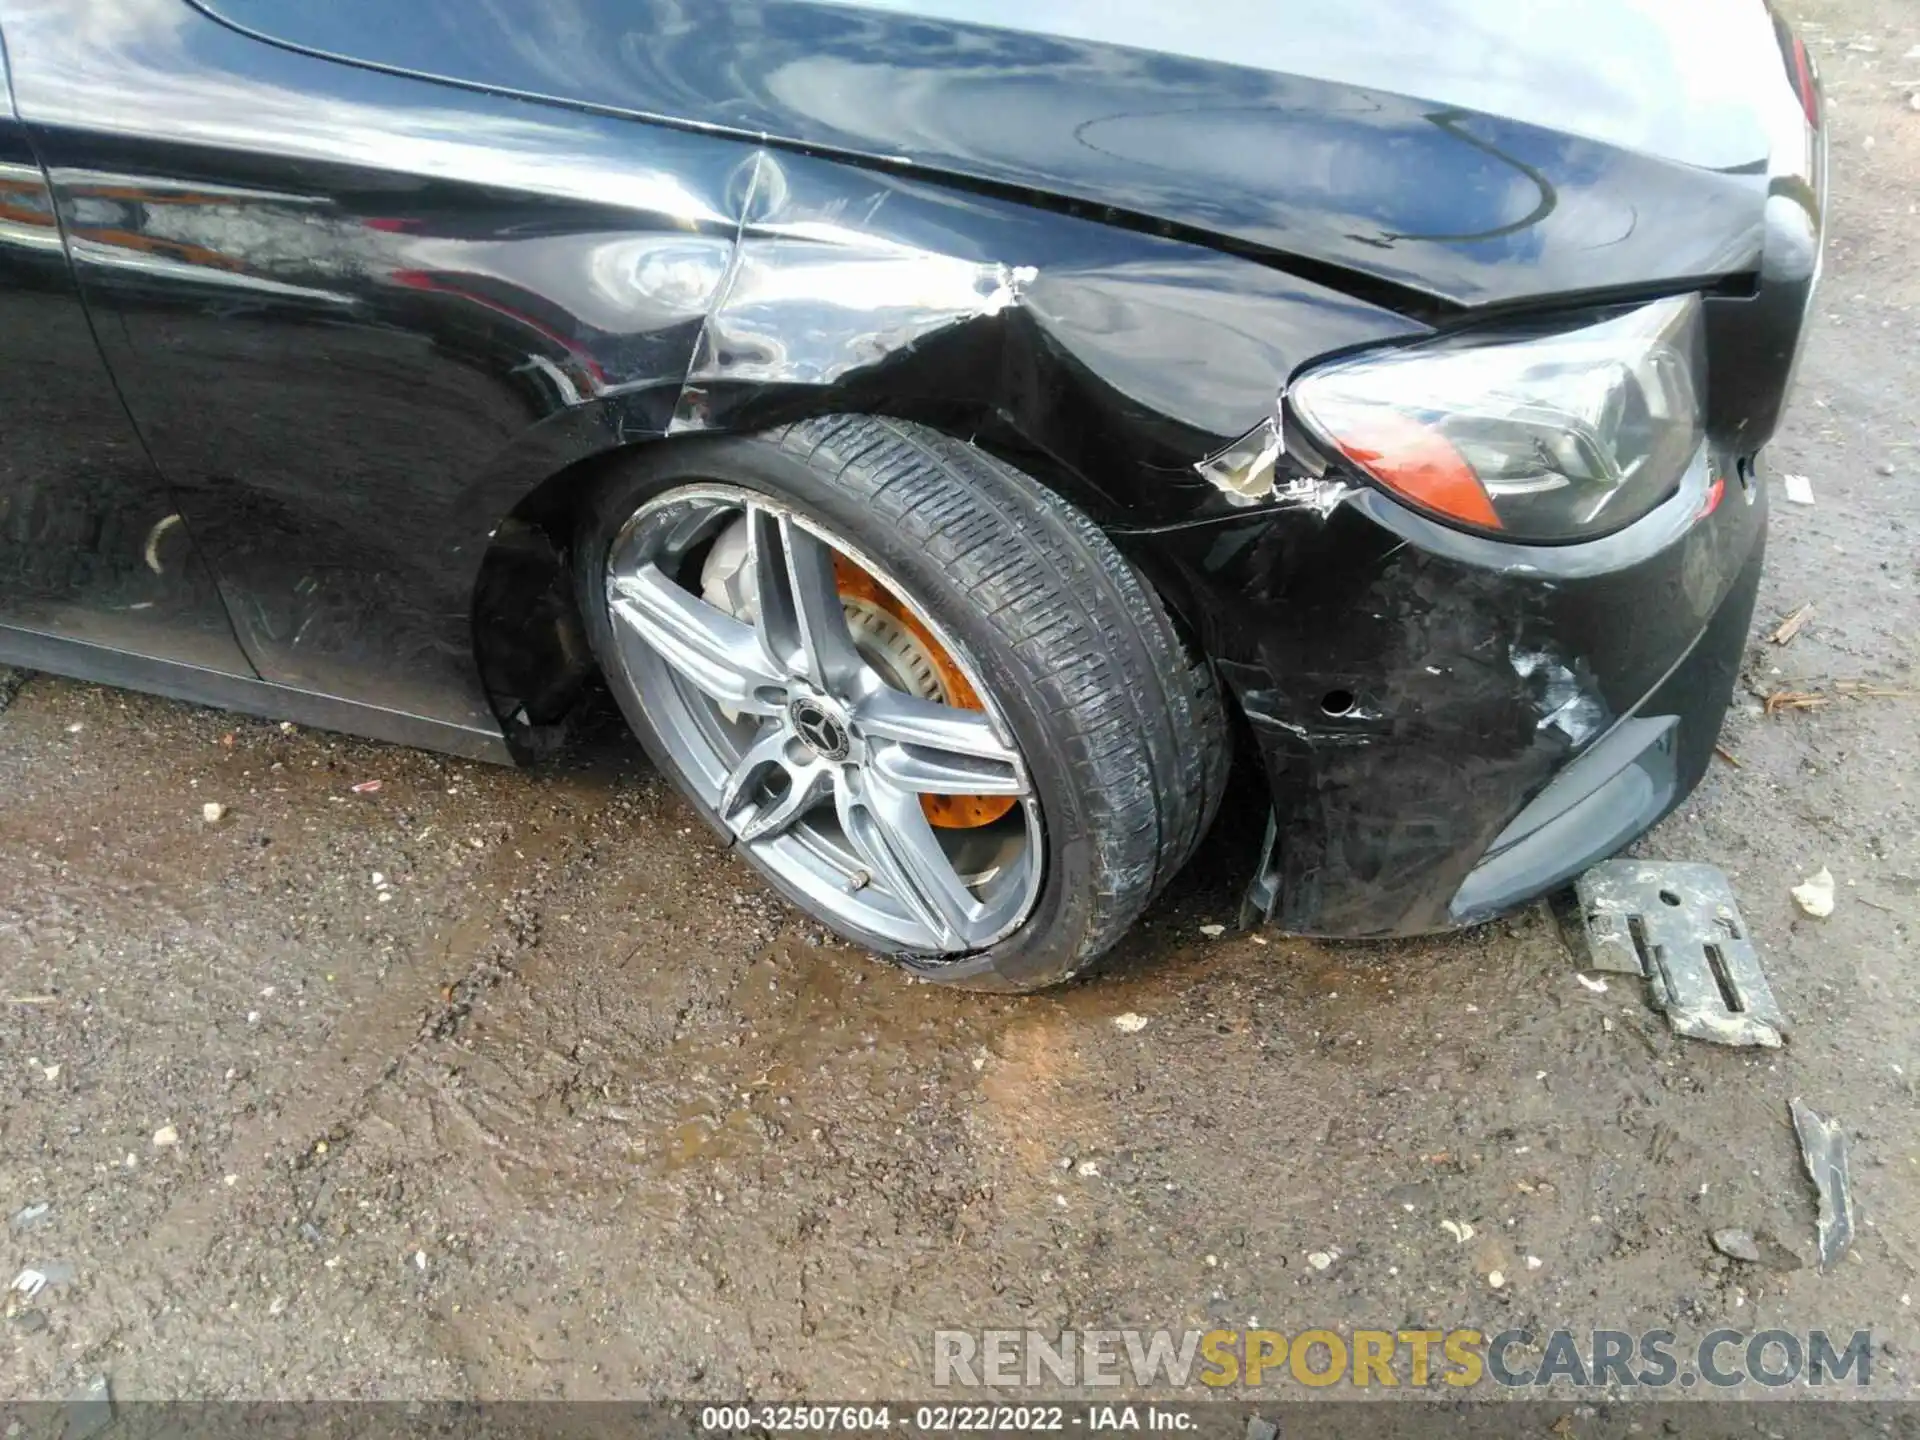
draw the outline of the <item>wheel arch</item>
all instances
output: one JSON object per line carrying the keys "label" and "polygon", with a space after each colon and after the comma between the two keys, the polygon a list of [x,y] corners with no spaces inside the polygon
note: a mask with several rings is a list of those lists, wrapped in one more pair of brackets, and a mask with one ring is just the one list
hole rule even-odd
{"label": "wheel arch", "polygon": [[[474,514],[492,516],[471,593],[472,654],[482,685],[516,755],[527,761],[547,752],[560,738],[564,723],[597,671],[577,609],[571,577],[571,538],[577,518],[607,480],[635,456],[665,447],[697,446],[826,415],[846,413],[875,414],[915,422],[971,445],[1020,470],[1104,526],[1121,514],[1115,500],[983,406],[901,397],[850,406],[838,391],[800,390],[734,409],[723,425],[668,434],[657,425],[635,434],[618,413],[604,415],[593,425],[567,414],[537,428],[502,457],[476,492]],[[1193,630],[1179,613],[1186,600],[1171,570],[1162,572],[1148,557],[1130,555],[1193,641]]]}

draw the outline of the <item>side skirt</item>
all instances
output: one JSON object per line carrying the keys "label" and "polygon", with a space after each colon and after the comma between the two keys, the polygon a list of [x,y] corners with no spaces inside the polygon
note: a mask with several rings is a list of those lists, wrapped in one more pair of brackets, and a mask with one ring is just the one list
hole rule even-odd
{"label": "side skirt", "polygon": [[474,728],[314,692],[0,624],[0,663],[18,666],[314,728],[442,752],[474,760],[511,765],[517,762],[500,730]]}

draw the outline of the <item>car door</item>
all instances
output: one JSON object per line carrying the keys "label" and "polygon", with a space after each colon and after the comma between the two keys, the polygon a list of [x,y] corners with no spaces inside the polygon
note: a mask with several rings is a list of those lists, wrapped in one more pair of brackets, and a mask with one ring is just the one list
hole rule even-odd
{"label": "car door", "polygon": [[65,254],[49,186],[17,111],[4,49],[0,49],[0,660],[162,688],[164,666],[250,678],[252,674],[173,496],[130,423],[95,341]]}
{"label": "car door", "polygon": [[18,102],[53,184],[78,278],[125,402],[207,551],[246,653],[266,681],[362,706],[342,727],[498,758],[502,727],[474,654],[476,579],[501,521],[527,491],[576,459],[664,431],[738,232],[736,184],[751,170],[751,148],[500,97],[293,52],[237,31],[181,0],[0,0],[19,74]]}

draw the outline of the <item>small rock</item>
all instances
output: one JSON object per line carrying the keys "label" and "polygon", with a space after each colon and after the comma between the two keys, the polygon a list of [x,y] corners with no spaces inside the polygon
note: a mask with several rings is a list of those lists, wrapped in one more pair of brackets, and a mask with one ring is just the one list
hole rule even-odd
{"label": "small rock", "polygon": [[[1876,467],[1877,473],[1883,476],[1893,476],[1896,472],[1896,468],[1891,462],[1883,462]],[[1920,102],[1920,91],[1911,98],[1916,102]],[[1916,103],[1911,107],[1920,110],[1920,103]]]}
{"label": "small rock", "polygon": [[1823,866],[1818,872],[1791,890],[1793,898],[1804,912],[1813,918],[1825,918],[1832,915],[1835,905],[1835,881],[1829,869]]}
{"label": "small rock", "polygon": [[1226,927],[1222,924],[1209,924],[1199,927],[1200,935],[1210,939],[1216,939],[1222,937],[1226,932]]}
{"label": "small rock", "polygon": [[1597,977],[1591,977],[1577,972],[1575,977],[1582,987],[1593,993],[1606,993],[1609,988],[1605,980]]}
{"label": "small rock", "polygon": [[1246,1440],[1278,1440],[1279,1430],[1275,1424],[1256,1416],[1250,1416],[1247,1421]]}
{"label": "small rock", "polygon": [[1535,1271],[1542,1268],[1544,1262],[1537,1256],[1529,1255],[1525,1257],[1526,1268],[1530,1271]]}
{"label": "small rock", "polygon": [[[1920,91],[1915,91],[1908,96],[1908,106],[1912,111],[1920,112]],[[1892,474],[1892,467],[1888,466],[1886,473]]]}
{"label": "small rock", "polygon": [[1714,1247],[1723,1254],[1733,1259],[1748,1263],[1760,1263],[1760,1251],[1751,1233],[1743,1229],[1729,1228],[1713,1231],[1711,1238]]}
{"label": "small rock", "polygon": [[202,805],[202,818],[208,824],[217,824],[223,819],[227,812],[226,806],[218,802],[208,802]]}
{"label": "small rock", "polygon": [[417,1270],[424,1272],[427,1268],[428,1263],[427,1258],[423,1250],[416,1250],[413,1257],[413,1261]]}
{"label": "small rock", "polygon": [[1490,1287],[1497,1290],[1503,1288],[1507,1281],[1502,1271],[1495,1270],[1489,1273],[1487,1278]]}
{"label": "small rock", "polygon": [[1807,476],[1789,473],[1782,476],[1786,497],[1790,502],[1801,505],[1810,506],[1815,503],[1811,480]]}
{"label": "small rock", "polygon": [[1325,1272],[1333,1264],[1333,1256],[1326,1252],[1312,1252],[1307,1257],[1308,1263],[1315,1271]]}
{"label": "small rock", "polygon": [[171,1148],[177,1146],[179,1142],[179,1136],[176,1128],[172,1124],[163,1126],[154,1132],[151,1143],[156,1148]]}
{"label": "small rock", "polygon": [[1091,1160],[1082,1161],[1076,1168],[1076,1173],[1082,1178],[1097,1178],[1101,1172],[1097,1161]]}
{"label": "small rock", "polygon": [[1135,1012],[1127,1012],[1113,1018],[1112,1024],[1124,1034],[1136,1034],[1145,1029],[1150,1022],[1148,1018]]}
{"label": "small rock", "polygon": [[1466,1244],[1474,1237],[1475,1231],[1471,1224],[1449,1220],[1443,1220],[1439,1226],[1455,1239],[1457,1244]]}

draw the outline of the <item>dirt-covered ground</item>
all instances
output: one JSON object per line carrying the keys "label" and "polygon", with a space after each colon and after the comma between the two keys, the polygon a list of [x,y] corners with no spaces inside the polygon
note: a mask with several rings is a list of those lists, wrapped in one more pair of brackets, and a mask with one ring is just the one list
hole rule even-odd
{"label": "dirt-covered ground", "polygon": [[[1630,981],[1589,991],[1543,910],[1442,942],[1345,947],[1200,931],[1232,917],[1246,837],[1223,837],[1097,980],[1033,999],[983,998],[911,984],[783,908],[606,726],[549,769],[516,774],[36,676],[0,712],[0,1211],[0,1281],[29,1266],[55,1279],[0,1320],[0,1397],[63,1396],[104,1373],[119,1397],[861,1397],[925,1393],[936,1327],[1456,1327],[1874,1330],[1876,1388],[1920,1378],[1920,1126],[1915,924],[1920,912],[1920,698],[1843,692],[1842,681],[1920,691],[1920,111],[1920,12],[1907,0],[1809,0],[1801,7],[1835,106],[1833,253],[1796,405],[1772,456],[1773,557],[1725,759],[1642,853],[1715,862],[1732,874],[1794,1034],[1782,1053],[1730,1051],[1671,1038]],[[1798,1095],[1850,1132],[1863,1231],[1835,1274],[1811,1268],[1814,1203],[1786,1115]],[[1831,919],[1803,917],[1788,889],[1825,865],[1839,882]],[[1730,1225],[1768,1241],[1759,1266],[1716,1255],[1708,1232]],[[1785,689],[1817,695],[1817,708],[1763,715],[1759,697]],[[1781,473],[1809,476],[1817,504],[1784,503]],[[1766,637],[1806,602],[1814,615],[1789,645]]]}

